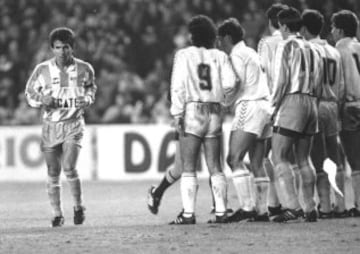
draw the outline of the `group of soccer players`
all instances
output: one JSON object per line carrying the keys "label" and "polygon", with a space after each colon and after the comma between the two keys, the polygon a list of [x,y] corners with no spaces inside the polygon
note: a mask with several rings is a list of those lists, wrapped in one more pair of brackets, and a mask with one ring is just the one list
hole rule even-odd
{"label": "group of soccer players", "polygon": [[[196,173],[202,145],[210,179],[216,218],[209,223],[225,223],[246,220],[284,222],[301,218],[308,222],[313,222],[320,218],[344,217],[349,216],[360,217],[360,156],[356,156],[360,148],[360,44],[357,39],[358,19],[353,12],[345,10],[335,13],[332,17],[332,36],[336,43],[335,48],[319,37],[325,21],[323,15],[315,10],[305,10],[301,15],[297,9],[280,4],[274,4],[268,9],[267,14],[271,34],[260,41],[257,52],[244,44],[244,31],[240,23],[234,18],[227,19],[217,28],[209,17],[201,15],[193,17],[188,26],[192,45],[175,53],[171,83],[171,112],[178,138],[174,167],[169,168],[159,185],[151,187],[148,193],[148,207],[152,213],[157,214],[163,193],[174,182],[181,178],[180,186],[183,210],[171,224],[196,224],[195,210],[198,185]],[[232,108],[233,117],[226,161],[232,171],[232,179],[239,202],[238,210],[230,214],[227,208],[227,182],[221,163],[222,128],[224,108]],[[343,194],[345,158],[350,163],[355,206],[347,212],[343,195],[335,193],[335,207],[331,205],[329,179],[324,170],[324,160],[329,157],[336,165],[336,184]],[[244,162],[245,154],[249,154],[250,164]],[[316,187],[319,198],[319,205],[315,201]]]}

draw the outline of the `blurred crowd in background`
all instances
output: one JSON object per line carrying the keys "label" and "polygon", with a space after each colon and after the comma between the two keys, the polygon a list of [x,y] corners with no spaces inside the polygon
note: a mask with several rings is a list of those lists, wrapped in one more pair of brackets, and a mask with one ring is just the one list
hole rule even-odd
{"label": "blurred crowd in background", "polygon": [[[265,0],[0,0],[0,125],[27,125],[40,123],[40,110],[28,108],[23,92],[30,73],[36,65],[52,56],[48,41],[49,32],[55,27],[64,26],[72,28],[77,35],[75,50],[75,56],[89,62],[94,66],[98,88],[96,103],[86,111],[86,121],[93,124],[126,123],[170,123],[169,106],[167,99],[173,56],[176,50],[187,45],[188,41],[186,25],[192,16],[198,14],[207,14],[217,23],[232,16],[238,18],[246,30],[246,43],[255,49],[260,38],[268,33],[265,12],[268,7],[275,2],[281,2],[302,10],[306,8],[314,8],[320,10],[329,22],[331,14],[341,9],[350,9],[360,14],[360,3],[356,0],[285,0],[281,1]],[[328,21],[322,35],[327,38],[330,29]]]}

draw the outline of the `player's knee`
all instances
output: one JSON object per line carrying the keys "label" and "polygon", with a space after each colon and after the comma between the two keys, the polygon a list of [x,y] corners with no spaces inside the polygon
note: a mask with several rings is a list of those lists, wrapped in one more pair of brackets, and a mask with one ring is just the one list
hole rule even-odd
{"label": "player's knee", "polygon": [[78,177],[78,173],[76,169],[64,169],[64,173],[67,179],[70,180],[77,179]]}
{"label": "player's knee", "polygon": [[234,169],[238,167],[242,162],[242,160],[244,156],[243,156],[240,154],[233,153],[229,153],[229,155],[227,157],[227,163],[231,169]]}
{"label": "player's knee", "polygon": [[289,152],[287,150],[281,148],[277,149],[273,149],[271,160],[276,164],[280,162],[289,161]]}
{"label": "player's knee", "polygon": [[301,175],[302,183],[305,185],[311,185],[315,184],[316,180],[316,176],[314,172],[309,171],[309,172],[304,173],[303,171]]}
{"label": "player's knee", "polygon": [[59,177],[61,169],[60,168],[56,166],[48,165],[48,176],[51,177]]}

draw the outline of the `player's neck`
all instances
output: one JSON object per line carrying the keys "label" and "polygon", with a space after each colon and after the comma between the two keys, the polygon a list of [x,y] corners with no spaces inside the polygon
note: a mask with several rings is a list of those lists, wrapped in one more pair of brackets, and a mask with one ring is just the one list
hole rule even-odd
{"label": "player's neck", "polygon": [[55,59],[56,65],[61,69],[65,69],[71,65],[71,63],[72,65],[74,61],[73,57],[68,57],[70,58],[62,60],[59,59]]}

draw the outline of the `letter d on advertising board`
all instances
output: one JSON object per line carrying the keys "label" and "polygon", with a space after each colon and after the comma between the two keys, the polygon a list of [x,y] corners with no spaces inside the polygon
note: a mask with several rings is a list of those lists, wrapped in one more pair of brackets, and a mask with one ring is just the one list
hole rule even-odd
{"label": "letter d on advertising board", "polygon": [[[137,173],[141,173],[146,171],[150,168],[151,164],[151,153],[149,145],[147,141],[143,136],[138,133],[132,133],[126,133],[125,136],[125,170],[126,172]],[[140,143],[143,149],[144,154],[144,158],[141,163],[136,164],[132,161],[133,155],[133,151],[132,147],[135,142],[136,142]]]}

